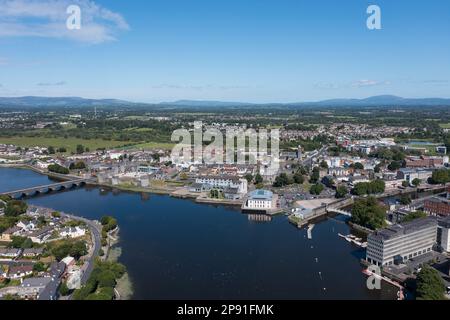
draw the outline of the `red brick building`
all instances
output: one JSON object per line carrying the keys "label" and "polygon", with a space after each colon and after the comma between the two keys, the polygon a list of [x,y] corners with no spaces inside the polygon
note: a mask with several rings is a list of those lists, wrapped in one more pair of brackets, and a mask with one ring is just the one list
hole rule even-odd
{"label": "red brick building", "polygon": [[450,200],[443,198],[434,197],[434,198],[429,199],[424,201],[424,211],[428,213],[433,215],[446,216],[450,216]]}
{"label": "red brick building", "polygon": [[406,163],[406,167],[411,168],[426,168],[439,167],[443,166],[443,158],[437,157],[431,157],[422,156],[418,157],[408,157],[405,159]]}

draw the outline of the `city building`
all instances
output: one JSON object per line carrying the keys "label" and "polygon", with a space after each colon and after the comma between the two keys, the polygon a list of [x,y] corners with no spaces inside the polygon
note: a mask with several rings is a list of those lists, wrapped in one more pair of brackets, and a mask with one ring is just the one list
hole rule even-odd
{"label": "city building", "polygon": [[374,232],[368,236],[368,243],[366,255],[366,260],[370,263],[380,266],[385,266],[402,263],[406,262],[411,259],[425,254],[431,251],[437,240],[437,228],[438,224],[436,219],[431,216],[426,218],[418,219],[407,223],[394,225],[384,229]]}
{"label": "city building", "polygon": [[407,168],[430,168],[441,167],[444,165],[444,161],[442,157],[417,156],[408,156],[410,157],[406,157],[405,162]]}
{"label": "city building", "polygon": [[204,190],[217,189],[224,190],[228,188],[237,188],[239,193],[243,194],[247,193],[248,183],[246,179],[241,179],[234,176],[225,175],[223,176],[216,176],[196,177],[196,184],[201,184]]}
{"label": "city building", "polygon": [[441,154],[445,154],[443,155],[447,154],[447,147],[445,146],[437,146],[436,148],[436,152]]}
{"label": "city building", "polygon": [[274,196],[272,192],[267,190],[256,190],[249,193],[248,198],[245,204],[245,209],[256,210],[269,210],[273,208],[274,208]]}
{"label": "city building", "polygon": [[439,245],[442,249],[444,251],[450,253],[450,217],[446,217],[446,218],[438,220],[438,228],[437,241]]}
{"label": "city building", "polygon": [[411,184],[413,180],[417,178],[423,182],[425,182],[432,176],[433,170],[431,169],[418,169],[402,168],[398,170],[397,174],[397,178],[401,180],[407,181],[410,185]]}
{"label": "city building", "polygon": [[447,198],[437,197],[438,196],[425,200],[424,205],[424,212],[425,212],[431,215],[446,216],[450,216],[450,200],[446,199]]}

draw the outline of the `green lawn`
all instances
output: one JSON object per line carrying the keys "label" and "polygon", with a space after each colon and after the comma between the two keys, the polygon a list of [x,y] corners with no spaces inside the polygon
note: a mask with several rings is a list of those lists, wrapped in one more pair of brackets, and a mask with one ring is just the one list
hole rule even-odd
{"label": "green lawn", "polygon": [[92,151],[101,148],[113,148],[125,145],[128,142],[118,141],[108,141],[100,139],[91,139],[91,140],[72,138],[56,138],[34,137],[0,137],[0,144],[11,144],[23,147],[29,147],[38,146],[45,147],[52,146],[56,148],[65,147],[69,153],[72,152],[76,152],[76,146],[80,144],[88,148]]}
{"label": "green lawn", "polygon": [[145,143],[137,144],[136,145],[125,147],[128,149],[132,148],[143,149],[160,149],[169,150],[173,148],[175,144],[158,142],[149,142]]}
{"label": "green lawn", "polygon": [[444,129],[450,129],[450,123],[443,123],[439,124],[440,127]]}

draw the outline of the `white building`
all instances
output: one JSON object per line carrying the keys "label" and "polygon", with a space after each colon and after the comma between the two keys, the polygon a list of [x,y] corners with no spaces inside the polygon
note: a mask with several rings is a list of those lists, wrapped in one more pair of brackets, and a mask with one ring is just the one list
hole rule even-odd
{"label": "white building", "polygon": [[267,190],[256,190],[249,193],[248,198],[245,204],[245,209],[258,210],[265,210],[274,208],[274,196],[272,192]]}
{"label": "white building", "polygon": [[231,176],[227,176],[216,176],[196,177],[196,184],[200,184],[204,186],[205,189],[219,189],[224,190],[228,188],[238,188],[238,193],[243,194],[247,193],[248,187],[248,183],[246,179],[241,179],[237,177]]}
{"label": "white building", "polygon": [[80,269],[78,268],[76,269],[74,269],[70,270],[68,276],[66,284],[68,288],[68,289],[72,290],[81,288],[81,278],[82,274]]}
{"label": "white building", "polygon": [[403,224],[394,225],[384,229],[380,230],[373,233],[368,236],[368,243],[366,255],[366,260],[370,263],[380,266],[388,266],[397,263],[403,263],[409,260],[430,252],[437,241],[437,219],[430,217],[419,219]]}
{"label": "white building", "polygon": [[446,217],[448,218],[443,219],[438,222],[438,243],[442,249],[443,250],[447,252],[450,252],[450,217]]}
{"label": "white building", "polygon": [[75,227],[67,227],[60,231],[60,235],[61,237],[70,238],[75,238],[84,236],[86,234],[86,230],[77,226]]}

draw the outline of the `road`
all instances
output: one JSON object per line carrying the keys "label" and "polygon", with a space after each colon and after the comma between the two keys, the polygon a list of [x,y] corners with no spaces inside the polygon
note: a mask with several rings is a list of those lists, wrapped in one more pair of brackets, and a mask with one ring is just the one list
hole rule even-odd
{"label": "road", "polygon": [[306,159],[301,162],[302,165],[305,166],[313,168],[312,167],[312,162],[313,158],[316,158],[321,156],[327,151],[328,147],[326,146],[323,147],[317,151],[313,151]]}
{"label": "road", "polygon": [[99,256],[99,252],[101,248],[101,233],[100,226],[91,220],[83,218],[84,217],[74,216],[69,214],[61,213],[61,215],[75,220],[81,221],[86,223],[94,237],[94,246],[92,254],[86,262],[83,267],[84,271],[80,281],[83,286],[89,278],[94,268],[95,258]]}

